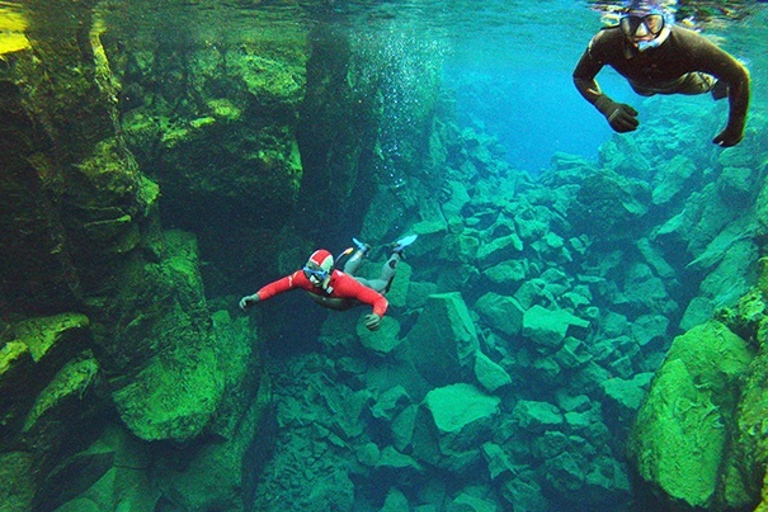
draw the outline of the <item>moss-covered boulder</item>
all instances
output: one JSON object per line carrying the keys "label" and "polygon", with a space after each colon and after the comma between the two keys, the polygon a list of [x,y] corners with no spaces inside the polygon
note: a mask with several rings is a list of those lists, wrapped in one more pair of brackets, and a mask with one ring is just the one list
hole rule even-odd
{"label": "moss-covered boulder", "polygon": [[728,494],[726,469],[730,444],[736,433],[734,419],[744,375],[753,357],[753,352],[746,342],[717,321],[710,321],[676,338],[670,349],[664,364],[654,378],[649,395],[640,410],[630,434],[628,452],[641,494],[650,503],[652,508],[682,510],[715,510],[725,505],[723,496]]}
{"label": "moss-covered boulder", "polygon": [[211,419],[222,396],[224,380],[218,362],[215,337],[210,321],[198,267],[196,242],[193,236],[182,232],[169,232],[166,236],[166,255],[160,263],[137,263],[125,277],[125,285],[111,312],[120,317],[112,335],[99,337],[99,342],[109,355],[109,364],[129,378],[121,385],[114,386],[112,397],[123,420],[138,437],[147,440],[171,439],[178,441],[189,440],[200,434]]}
{"label": "moss-covered boulder", "polygon": [[39,395],[58,372],[88,346],[90,340],[89,319],[84,315],[77,313],[62,313],[54,316],[30,318],[12,325],[13,340],[6,342],[0,349],[0,412],[0,441],[6,441],[20,432],[25,424],[29,425],[31,410],[34,403],[43,400]]}
{"label": "moss-covered boulder", "polygon": [[500,398],[486,394],[472,384],[459,383],[435,389],[429,392],[420,406],[416,418],[413,439],[413,453],[418,460],[458,472],[465,470],[480,462],[482,445],[489,434],[499,411]]}
{"label": "moss-covered boulder", "polygon": [[480,346],[474,324],[471,319],[467,306],[459,293],[454,293],[438,294],[430,296],[416,324],[407,336],[410,357],[418,373],[433,385],[441,386],[462,380],[462,377],[471,375],[472,356]]}

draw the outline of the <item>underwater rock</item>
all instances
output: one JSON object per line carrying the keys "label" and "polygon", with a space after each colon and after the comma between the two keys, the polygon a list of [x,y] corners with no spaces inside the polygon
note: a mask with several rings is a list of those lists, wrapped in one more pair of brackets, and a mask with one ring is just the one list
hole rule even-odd
{"label": "underwater rock", "polygon": [[5,440],[22,430],[35,401],[40,400],[39,395],[59,371],[87,347],[90,341],[89,318],[79,313],[62,313],[54,316],[31,318],[17,323],[11,326],[11,341],[5,343],[0,351],[0,430],[0,440]]}
{"label": "underwater rock", "polygon": [[728,437],[740,392],[742,376],[753,357],[752,351],[744,341],[718,322],[711,321],[675,338],[663,365],[654,378],[649,395],[639,411],[628,442],[628,455],[650,508],[673,506],[689,509],[718,507],[722,502],[721,489],[723,461],[728,449]]}
{"label": "underwater rock", "polygon": [[716,308],[713,300],[706,297],[699,296],[692,299],[688,305],[681,319],[679,327],[685,331],[689,330],[698,325],[702,324],[711,319]]}
{"label": "underwater rock", "polygon": [[517,471],[517,467],[511,463],[508,454],[497,444],[489,442],[482,445],[482,449],[483,455],[486,461],[491,480],[495,480],[501,476],[513,476]]}
{"label": "underwater rock", "polygon": [[478,237],[467,234],[452,234],[445,237],[440,250],[439,258],[448,261],[463,263],[473,263],[480,247],[481,242]]}
{"label": "underwater rock", "polygon": [[514,508],[515,512],[539,512],[543,510],[548,510],[548,504],[540,486],[532,475],[524,474],[525,475],[510,479],[503,483],[501,490],[501,494],[508,504]]}
{"label": "underwater rock", "polygon": [[15,451],[8,451],[0,454],[0,501],[4,512],[34,512],[33,503],[36,486],[33,475],[33,457],[31,453]]}
{"label": "underwater rock", "polygon": [[94,388],[98,381],[99,364],[89,352],[84,352],[81,356],[66,363],[39,394],[27,414],[20,436],[24,444],[33,447],[38,455],[36,462],[39,469],[49,470],[63,458],[86,446],[100,435],[102,425],[98,418],[104,412],[104,404],[94,394]]}
{"label": "underwater rock", "polygon": [[740,208],[749,203],[751,198],[755,192],[755,171],[747,167],[724,167],[717,179],[718,190],[726,202],[736,208]]}
{"label": "underwater rock", "polygon": [[554,359],[560,367],[568,369],[575,369],[585,364],[593,358],[589,352],[587,346],[583,341],[571,336],[567,336],[561,348],[553,355]]}
{"label": "underwater rock", "polygon": [[188,233],[176,231],[165,233],[166,249],[163,260],[158,263],[139,264],[126,277],[118,298],[111,303],[112,314],[119,318],[112,337],[104,336],[99,342],[104,352],[104,365],[131,378],[113,387],[112,398],[122,419],[137,436],[146,440],[163,440],[188,441],[200,434],[212,419],[223,395],[224,376],[218,359],[225,355],[217,353],[215,335],[205,300],[202,282],[199,272],[196,239]]}
{"label": "underwater rock", "polygon": [[523,241],[514,233],[507,236],[496,238],[480,246],[477,255],[478,264],[484,269],[498,264],[504,261],[515,259],[523,249]]}
{"label": "underwater rock", "polygon": [[586,475],[582,467],[587,464],[579,454],[566,451],[544,461],[545,469],[547,469],[546,478],[549,484],[559,493],[572,493],[582,488],[586,479]]}
{"label": "underwater rock", "polygon": [[578,192],[576,200],[571,203],[568,212],[568,217],[576,230],[586,234],[603,244],[610,241],[631,239],[642,225],[641,219],[647,214],[650,192],[647,183],[634,179],[630,179],[612,172],[603,170],[585,177]]}
{"label": "underwater rock", "polygon": [[383,505],[379,512],[400,512],[411,509],[407,498],[401,491],[394,487],[388,491]]}
{"label": "underwater rock", "polygon": [[431,390],[420,406],[416,421],[413,442],[413,454],[417,459],[439,467],[459,472],[479,462],[481,442],[490,432],[494,421],[499,412],[500,398],[485,394],[473,385],[464,383],[459,383]]}
{"label": "underwater rock", "polygon": [[395,279],[390,283],[390,287],[386,294],[386,297],[391,307],[412,307],[409,301],[411,278],[413,274],[413,267],[406,262],[401,260],[397,266],[397,274]]}
{"label": "underwater rock", "polygon": [[581,319],[564,310],[550,310],[538,305],[534,305],[523,314],[522,334],[533,342],[538,350],[550,352],[559,348],[571,326],[582,329],[589,327],[589,322]]}
{"label": "underwater rock", "polygon": [[691,159],[683,155],[676,155],[666,165],[662,170],[658,172],[654,179],[655,184],[651,196],[651,200],[654,205],[661,205],[670,201],[682,191],[685,187],[688,179],[693,175],[696,170],[696,165]]}
{"label": "underwater rock", "polygon": [[402,412],[404,408],[411,404],[411,400],[406,391],[402,386],[398,385],[380,393],[375,401],[371,406],[371,413],[374,418],[385,420],[387,422],[391,422],[393,418]]}
{"label": "underwater rock", "polygon": [[497,291],[508,290],[512,289],[517,286],[526,278],[528,270],[527,260],[523,259],[514,259],[516,260],[506,261],[485,269],[481,274],[489,280]]}
{"label": "underwater rock", "polygon": [[[158,447],[153,453],[155,467],[151,474],[153,483],[160,488],[165,496],[172,497],[175,504],[190,512],[205,512],[215,508],[221,508],[228,511],[241,512],[250,509],[255,485],[254,481],[262,471],[272,447],[273,418],[270,410],[271,402],[271,387],[268,379],[265,375],[257,385],[258,393],[238,418],[239,422],[226,440],[200,443],[191,454],[178,454]],[[176,458],[180,455],[186,459],[181,467]]]}
{"label": "underwater rock", "polygon": [[748,239],[735,242],[729,249],[715,269],[710,272],[700,285],[701,294],[712,299],[713,303],[718,307],[726,306],[735,304],[741,296],[746,294],[757,278],[757,264],[759,253],[757,245],[752,241]]}
{"label": "underwater rock", "polygon": [[639,314],[650,312],[667,315],[677,312],[679,306],[670,296],[666,288],[665,282],[655,275],[650,267],[646,264],[637,262],[629,266],[623,284],[623,296],[634,308]]}
{"label": "underwater rock", "polygon": [[646,395],[651,381],[653,377],[653,373],[639,373],[632,372],[627,376],[633,376],[629,379],[616,377],[600,383],[604,392],[603,405],[603,410],[610,425],[628,427],[634,419],[637,411]]}
{"label": "underwater rock", "polygon": [[417,462],[413,457],[402,453],[392,446],[386,446],[382,451],[375,465],[375,469],[389,471],[397,474],[398,477],[403,477],[410,479],[420,474],[424,474],[424,469],[422,465]]}
{"label": "underwater rock", "polygon": [[413,436],[416,418],[418,411],[418,406],[414,404],[409,405],[394,418],[390,424],[393,442],[396,449],[402,452],[406,450],[411,444]]}
{"label": "underwater rock", "polygon": [[647,264],[654,269],[657,274],[663,279],[673,281],[676,277],[676,271],[665,259],[662,251],[647,238],[645,237],[637,241],[636,245]]}
{"label": "underwater rock", "polygon": [[512,383],[512,379],[506,370],[492,360],[481,351],[477,350],[475,357],[475,361],[474,370],[477,381],[481,384],[483,388],[492,393],[498,389]]}
{"label": "underwater rock", "polygon": [[459,381],[468,376],[473,354],[478,350],[479,344],[474,324],[460,293],[454,292],[430,296],[415,325],[406,337],[409,345],[409,353],[417,372],[434,386],[440,386]]}
{"label": "underwater rock", "polygon": [[[140,512],[153,512],[160,496],[160,491],[152,480],[149,474],[150,462],[149,449],[133,436],[122,426],[109,424],[100,438],[90,447],[82,452],[85,454],[107,454],[100,457],[111,456],[113,463],[102,477],[86,490],[78,494],[76,498],[63,504],[55,512],[77,512],[90,509],[85,507],[92,507],[95,511],[110,510],[119,510],[123,507]],[[73,475],[73,482],[83,482],[77,475]],[[93,472],[88,467],[84,471]],[[73,494],[66,489],[68,496]]]}
{"label": "underwater rock", "polygon": [[453,217],[462,217],[462,210],[471,200],[470,196],[467,191],[466,185],[462,182],[454,180],[446,180],[443,186],[449,196],[449,200],[441,201],[441,208],[446,219],[450,219]]}
{"label": "underwater rock", "polygon": [[563,416],[559,408],[551,403],[538,401],[526,400],[519,400],[512,411],[512,418],[518,421],[520,427],[532,433],[543,433],[551,428],[561,426],[564,420]]}
{"label": "underwater rock", "polygon": [[446,512],[496,512],[498,508],[495,502],[473,496],[463,492],[456,496],[456,498],[446,506]]}
{"label": "underwater rock", "polygon": [[[108,471],[113,467],[115,459],[115,453],[105,446],[99,446],[94,449],[78,453],[61,462],[47,477],[35,499],[36,503],[36,510],[43,512],[57,509],[59,505],[63,504],[78,495],[96,482]],[[95,511],[99,509],[94,506]]]}
{"label": "underwater rock", "polygon": [[643,348],[654,340],[663,340],[666,336],[669,324],[669,320],[666,316],[658,315],[641,315],[634,320],[630,326],[630,331],[635,341]]}
{"label": "underwater rock", "polygon": [[367,349],[377,354],[385,356],[395,350],[402,343],[403,339],[398,337],[400,329],[400,322],[390,316],[383,316],[381,326],[377,331],[371,331],[364,326],[364,317],[359,318],[356,328],[356,332],[359,337],[360,344]]}
{"label": "underwater rock", "polygon": [[525,312],[523,308],[514,297],[506,296],[492,292],[488,292],[480,297],[473,306],[473,310],[477,312],[485,323],[507,336],[515,336],[521,332],[523,324],[523,316]]}
{"label": "underwater rock", "polygon": [[584,502],[593,504],[608,503],[621,503],[629,499],[630,487],[629,479],[623,465],[614,459],[600,454],[596,459],[592,460],[582,489],[579,494]]}

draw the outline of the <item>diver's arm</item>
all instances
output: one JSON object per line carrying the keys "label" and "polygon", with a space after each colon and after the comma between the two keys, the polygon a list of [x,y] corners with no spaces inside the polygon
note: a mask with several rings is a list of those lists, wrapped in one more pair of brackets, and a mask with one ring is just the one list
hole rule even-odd
{"label": "diver's arm", "polygon": [[602,33],[600,31],[590,42],[588,47],[582,55],[573,72],[573,82],[580,94],[590,103],[594,105],[599,98],[604,95],[600,87],[595,78],[603,67],[603,63],[593,56],[593,47],[599,43]]}
{"label": "diver's arm", "polygon": [[266,300],[274,296],[291,290],[295,288],[301,287],[299,282],[303,276],[301,271],[299,270],[290,275],[286,276],[266,285],[259,289],[255,294],[258,295],[260,302]]}
{"label": "diver's arm", "polygon": [[715,138],[714,142],[725,147],[732,146],[739,142],[742,138],[750,99],[750,77],[747,68],[730,54],[720,48],[707,38],[696,32],[675,26],[675,33],[681,45],[679,52],[689,68],[712,75],[728,85],[729,111],[728,121],[725,129]]}
{"label": "diver's arm", "polygon": [[579,61],[573,73],[573,81],[579,93],[603,115],[613,130],[619,133],[624,133],[635,130],[638,125],[637,117],[638,113],[631,106],[618,103],[602,92],[595,78],[603,66],[603,62],[594,56],[604,34],[601,30],[592,40]]}

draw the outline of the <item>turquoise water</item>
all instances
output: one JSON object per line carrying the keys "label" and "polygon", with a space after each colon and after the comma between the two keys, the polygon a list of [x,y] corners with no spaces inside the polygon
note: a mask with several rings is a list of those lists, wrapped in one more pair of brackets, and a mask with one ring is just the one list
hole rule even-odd
{"label": "turquoise water", "polygon": [[[515,167],[536,174],[549,166],[551,156],[559,150],[595,159],[598,146],[613,134],[596,112],[577,94],[569,75],[593,34],[604,25],[599,11],[580,1],[552,0],[541,2],[505,1],[480,2],[464,1],[437,1],[344,2],[332,1],[302,4],[275,2],[189,3],[132,1],[107,8],[113,23],[131,32],[131,36],[150,45],[159,42],[171,45],[206,42],[220,45],[235,44],[254,31],[273,31],[273,25],[288,20],[299,30],[309,27],[325,27],[358,37],[393,59],[412,59],[400,77],[402,88],[417,74],[419,65],[442,67],[445,87],[455,91],[460,124],[481,128],[498,139],[506,151],[506,159]],[[699,23],[710,37],[750,67],[754,82],[754,102],[762,105],[766,70],[765,5],[747,1],[749,15],[741,19],[723,19]],[[597,79],[616,101],[642,102],[612,70],[605,67]],[[640,116],[652,119],[657,112],[643,111]],[[287,35],[275,33],[276,41]]]}
{"label": "turquoise water", "polygon": [[[113,126],[137,160],[96,159],[83,167],[77,158],[58,169],[56,147],[72,125],[36,110],[15,127],[32,154],[10,160],[22,170],[8,176],[8,190],[27,192],[25,178],[54,168],[59,181],[27,195],[50,193],[52,238],[46,225],[19,238],[20,254],[59,254],[67,243],[79,249],[65,276],[83,283],[75,301],[48,285],[58,266],[31,279],[41,296],[94,317],[82,340],[110,375],[88,373],[72,411],[80,411],[84,395],[114,431],[93,444],[123,444],[91,476],[119,470],[137,481],[129,498],[119,478],[78,482],[77,492],[53,472],[66,512],[99,498],[123,509],[171,512],[256,510],[263,512],[436,512],[508,510],[531,512],[654,511],[631,491],[626,446],[632,422],[674,338],[739,300],[757,280],[766,240],[768,5],[750,3],[738,7],[749,14],[698,21],[707,33],[751,70],[753,95],[746,137],[738,147],[724,151],[709,141],[724,125],[728,105],[707,96],[640,98],[609,68],[597,77],[607,94],[639,110],[640,130],[618,136],[572,86],[571,73],[591,37],[602,25],[600,13],[581,1],[406,1],[112,0],[96,3],[94,15],[55,10],[50,26],[32,26],[36,41],[55,41],[60,31],[77,31],[75,58],[92,59],[97,32],[123,88],[104,101],[107,140]],[[376,338],[359,322],[368,309],[328,313],[299,292],[278,296],[243,313],[237,299],[302,266],[309,252],[321,246],[339,254],[355,236],[374,246],[362,274],[376,276],[393,240],[417,232],[387,296],[391,304]],[[699,438],[672,421],[701,404],[714,432],[737,423],[735,412],[713,407],[696,376],[687,389],[670,389],[670,440]],[[114,204],[77,188],[80,170],[148,177],[114,189]],[[3,343],[15,339],[11,323],[39,313],[22,277],[12,296],[25,304],[10,304],[0,289]],[[0,76],[14,114],[44,95],[14,74],[14,59],[2,57]],[[719,465],[706,445],[676,456],[687,462],[694,455]],[[46,0],[0,5],[54,13]],[[14,227],[38,220],[21,206]],[[748,491],[722,487],[717,479],[713,491],[733,497]],[[37,77],[65,91],[68,83],[55,75]],[[752,317],[736,330],[745,337],[758,321]],[[89,33],[77,30],[96,19],[105,22]],[[89,143],[89,119],[75,121]],[[90,76],[75,65],[62,76]],[[26,131],[40,124],[39,142]],[[12,419],[24,420],[23,402]],[[18,68],[35,76],[37,65]]]}

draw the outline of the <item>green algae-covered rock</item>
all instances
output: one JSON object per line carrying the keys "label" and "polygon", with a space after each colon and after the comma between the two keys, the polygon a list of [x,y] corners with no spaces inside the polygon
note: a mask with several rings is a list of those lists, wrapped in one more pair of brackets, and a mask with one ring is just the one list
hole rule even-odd
{"label": "green algae-covered rock", "polygon": [[653,190],[651,199],[654,205],[659,205],[667,203],[675,197],[683,188],[687,180],[692,176],[696,169],[695,164],[690,158],[682,155],[676,155],[658,174],[656,177],[657,184]]}
{"label": "green algae-covered rock", "polygon": [[416,420],[413,442],[413,454],[418,459],[437,466],[459,471],[477,462],[480,458],[480,449],[485,437],[489,433],[495,418],[499,411],[500,398],[488,395],[471,384],[460,383],[434,389],[428,393],[420,407]]}
{"label": "green algae-covered rock", "polygon": [[138,437],[147,440],[172,439],[178,441],[190,440],[201,433],[211,420],[223,395],[224,378],[215,346],[216,340],[210,320],[198,267],[196,240],[191,234],[176,231],[165,233],[166,246],[163,260],[158,263],[139,263],[127,274],[118,300],[110,305],[111,311],[119,317],[113,337],[101,336],[98,341],[105,351],[104,364],[132,377],[120,386],[115,386],[112,396],[121,418]]}
{"label": "green algae-covered rock", "polygon": [[661,504],[674,504],[691,509],[717,507],[721,499],[718,495],[727,442],[744,372],[752,358],[751,351],[745,342],[718,322],[711,321],[675,338],[664,364],[655,377],[648,397],[639,412],[629,437],[628,452],[633,468],[639,478]]}
{"label": "green algae-covered rock", "polygon": [[85,348],[90,340],[89,318],[79,313],[62,313],[47,317],[33,317],[14,324],[10,333],[17,339],[5,343],[0,351],[0,440],[16,434],[22,429],[34,402],[41,400],[39,394],[56,374]]}
{"label": "green algae-covered rock", "polygon": [[477,259],[479,263],[484,269],[498,264],[504,261],[518,257],[524,246],[523,242],[517,234],[513,232],[512,234],[505,236],[496,238],[480,246],[477,252]]}
{"label": "green algae-covered rock", "polygon": [[529,339],[536,345],[537,349],[549,351],[559,348],[565,338],[568,329],[572,326],[586,328],[590,323],[564,310],[551,310],[535,304],[524,313],[522,325],[522,334]]}
{"label": "green algae-covered rock", "polygon": [[499,365],[493,361],[481,351],[476,351],[474,370],[476,379],[486,390],[492,393],[498,389],[513,382],[510,375]]}
{"label": "green algae-covered rock", "polygon": [[364,326],[364,317],[360,318],[356,327],[356,331],[360,339],[362,346],[378,354],[385,355],[395,350],[403,340],[398,337],[400,329],[400,324],[396,319],[389,316],[383,316],[381,326],[377,331],[371,331]]}
{"label": "green algae-covered rock", "polygon": [[553,404],[545,402],[526,400],[519,400],[512,411],[512,417],[517,421],[521,428],[533,433],[542,433],[552,428],[560,426],[564,421],[562,413],[558,407]]}
{"label": "green algae-covered rock", "polygon": [[441,386],[461,379],[462,375],[466,374],[473,354],[480,347],[475,328],[466,305],[458,292],[443,294],[438,294],[430,296],[414,327],[407,336],[410,349],[410,356],[419,374],[434,385]]}
{"label": "green algae-covered rock", "polygon": [[519,334],[523,325],[523,321],[524,309],[514,297],[501,295],[493,292],[488,292],[478,299],[473,308],[481,317],[488,324],[495,329],[508,336],[513,336]]}
{"label": "green algae-covered rock", "polygon": [[166,496],[171,496],[184,510],[202,512],[218,509],[234,512],[250,510],[254,483],[265,463],[271,440],[268,434],[273,418],[269,410],[272,401],[269,377],[264,376],[256,385],[258,392],[241,415],[234,431],[230,432],[227,439],[201,443],[187,461],[184,467],[179,467],[174,455],[159,447],[153,454],[157,462],[152,475],[153,483],[157,484]]}
{"label": "green algae-covered rock", "polygon": [[144,440],[158,440],[169,439],[177,441],[187,441],[199,435],[210,420],[222,391],[215,372],[216,360],[213,350],[199,350],[168,359],[157,357],[152,359],[149,365],[136,375],[135,380],[127,386],[113,393],[113,399],[123,420],[135,435]]}
{"label": "green algae-covered rock", "polygon": [[33,512],[33,503],[35,488],[33,469],[33,457],[30,453],[14,451],[0,453],[0,509],[4,512]]}
{"label": "green algae-covered rock", "polygon": [[61,351],[70,356],[82,348],[83,344],[81,338],[83,330],[89,326],[89,319],[84,315],[77,313],[64,313],[48,317],[36,317],[20,322],[13,327],[17,338],[28,346],[34,361],[38,363],[45,357],[53,357],[57,351]]}

